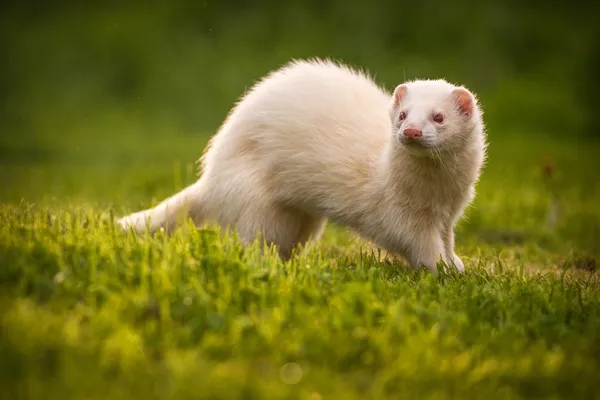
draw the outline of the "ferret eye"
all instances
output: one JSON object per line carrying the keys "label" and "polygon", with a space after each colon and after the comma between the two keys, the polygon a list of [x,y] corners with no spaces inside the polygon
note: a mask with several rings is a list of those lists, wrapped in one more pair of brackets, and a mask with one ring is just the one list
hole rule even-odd
{"label": "ferret eye", "polygon": [[437,123],[442,123],[444,120],[444,118],[442,114],[441,113],[437,113],[433,115],[433,121],[435,121]]}
{"label": "ferret eye", "polygon": [[406,119],[406,112],[402,111],[399,116],[399,120],[402,121]]}

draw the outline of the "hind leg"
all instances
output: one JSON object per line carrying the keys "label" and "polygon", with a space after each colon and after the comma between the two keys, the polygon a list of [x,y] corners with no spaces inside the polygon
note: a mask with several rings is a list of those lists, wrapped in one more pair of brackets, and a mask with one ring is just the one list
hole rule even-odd
{"label": "hind leg", "polygon": [[254,209],[248,212],[243,214],[237,224],[237,230],[242,240],[246,243],[251,243],[260,233],[260,238],[268,245],[275,245],[279,254],[282,259],[286,260],[290,258],[294,249],[299,245],[304,245],[310,240],[316,241],[321,238],[326,222],[325,218],[314,217],[297,210],[280,206],[274,206],[270,207],[264,207],[259,210]]}
{"label": "hind leg", "polygon": [[327,221],[325,218],[315,217],[310,216],[305,214],[301,228],[298,234],[298,239],[294,246],[294,249],[300,245],[305,245],[310,242],[315,242],[319,241],[323,234]]}

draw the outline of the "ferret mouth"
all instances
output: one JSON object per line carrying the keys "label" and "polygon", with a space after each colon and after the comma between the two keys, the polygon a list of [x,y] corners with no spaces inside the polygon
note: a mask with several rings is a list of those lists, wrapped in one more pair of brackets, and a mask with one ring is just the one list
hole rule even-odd
{"label": "ferret mouth", "polygon": [[436,152],[436,145],[427,140],[419,139],[409,139],[402,137],[399,140],[401,148],[405,148],[407,152],[413,155],[418,156],[432,157]]}
{"label": "ferret mouth", "polygon": [[421,149],[427,149],[431,147],[432,147],[428,142],[422,139],[409,139],[403,136],[399,137],[399,142],[404,146],[406,146],[410,148]]}

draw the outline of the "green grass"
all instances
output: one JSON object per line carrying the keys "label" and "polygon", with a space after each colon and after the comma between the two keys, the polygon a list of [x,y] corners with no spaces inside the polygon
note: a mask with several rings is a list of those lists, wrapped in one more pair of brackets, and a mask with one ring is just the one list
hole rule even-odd
{"label": "green grass", "polygon": [[[284,264],[271,254],[261,256],[256,247],[243,250],[234,236],[186,226],[171,236],[141,237],[119,232],[111,222],[118,216],[160,199],[193,180],[194,163],[206,142],[206,136],[167,134],[161,138],[95,136],[36,142],[3,143],[0,173],[2,206],[0,210],[0,389],[5,399],[59,399],[245,399],[484,398],[600,398],[596,383],[600,372],[600,286],[596,270],[600,249],[600,187],[597,177],[599,144],[538,136],[492,134],[489,158],[475,203],[457,232],[457,250],[467,266],[466,274],[433,276],[425,271],[409,271],[401,260],[382,260],[377,251],[344,228],[329,226],[323,241]],[[546,157],[554,163],[551,176],[545,176],[541,166]],[[558,205],[554,221],[547,222],[555,201]]]}

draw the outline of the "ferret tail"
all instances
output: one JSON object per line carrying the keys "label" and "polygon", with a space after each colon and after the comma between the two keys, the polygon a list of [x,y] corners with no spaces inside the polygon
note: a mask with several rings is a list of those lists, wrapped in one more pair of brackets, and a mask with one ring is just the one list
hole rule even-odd
{"label": "ferret tail", "polygon": [[179,192],[164,200],[152,208],[136,212],[121,218],[116,222],[125,230],[133,228],[137,233],[143,233],[148,229],[150,233],[154,233],[162,228],[167,231],[171,231],[180,224],[186,222],[191,218],[197,226],[206,218],[205,208],[203,200],[203,189],[201,181],[197,181]]}

